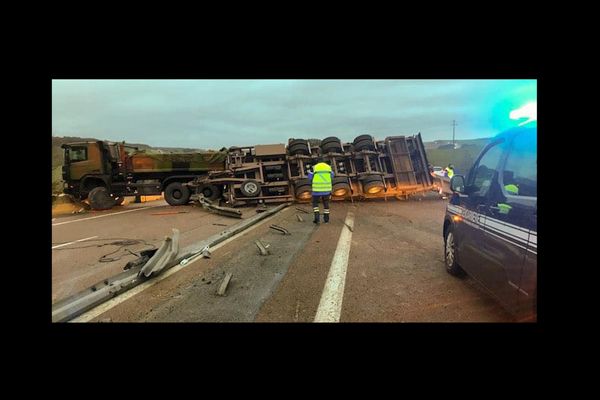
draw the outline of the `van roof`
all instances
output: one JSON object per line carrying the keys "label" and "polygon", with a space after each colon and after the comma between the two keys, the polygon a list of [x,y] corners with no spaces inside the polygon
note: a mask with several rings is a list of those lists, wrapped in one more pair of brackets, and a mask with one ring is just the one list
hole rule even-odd
{"label": "van roof", "polygon": [[537,134],[537,127],[533,127],[527,126],[529,127],[522,126],[524,127],[517,127],[506,130],[500,133],[493,137],[493,140],[500,139],[498,138],[503,138],[508,139],[518,134]]}

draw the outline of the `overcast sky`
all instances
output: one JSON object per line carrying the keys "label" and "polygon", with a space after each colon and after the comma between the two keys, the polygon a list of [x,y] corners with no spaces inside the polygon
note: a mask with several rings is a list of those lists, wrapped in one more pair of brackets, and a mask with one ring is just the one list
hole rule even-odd
{"label": "overcast sky", "polygon": [[537,99],[537,82],[533,80],[52,80],[52,136],[77,136],[145,144],[162,147],[219,148],[223,146],[286,143],[288,138],[321,138],[337,136],[344,141],[352,141],[355,136],[368,133],[379,139],[392,135],[410,135],[421,132],[425,141],[452,139],[452,121],[456,119],[456,139],[467,139],[489,137],[517,123],[508,118],[510,111]]}

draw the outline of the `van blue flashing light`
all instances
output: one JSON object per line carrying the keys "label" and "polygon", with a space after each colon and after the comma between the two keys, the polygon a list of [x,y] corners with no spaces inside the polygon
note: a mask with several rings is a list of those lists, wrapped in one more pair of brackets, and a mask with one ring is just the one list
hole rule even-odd
{"label": "van blue flashing light", "polygon": [[532,101],[517,109],[511,111],[509,115],[510,119],[517,120],[524,118],[528,119],[518,124],[518,126],[522,126],[531,122],[537,121],[537,101]]}

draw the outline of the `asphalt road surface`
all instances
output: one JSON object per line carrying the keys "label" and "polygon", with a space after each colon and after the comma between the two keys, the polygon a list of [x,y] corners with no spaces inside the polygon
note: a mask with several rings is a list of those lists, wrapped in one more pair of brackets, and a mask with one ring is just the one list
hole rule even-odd
{"label": "asphalt road surface", "polygon": [[[402,201],[332,202],[330,224],[312,224],[312,215],[299,212],[296,207],[311,211],[310,205],[292,205],[215,249],[210,259],[200,259],[124,300],[115,299],[110,304],[82,316],[79,320],[97,322],[309,322],[319,321],[358,322],[513,322],[512,318],[471,279],[451,277],[444,269],[442,227],[446,202],[433,195]],[[132,205],[107,211],[53,220],[53,247],[91,237],[95,238],[53,249],[52,301],[59,300],[121,271],[126,262],[136,258],[124,248],[134,253],[152,245],[158,246],[173,227],[181,230],[181,248],[197,242],[226,228],[215,224],[233,225],[239,220],[212,214],[192,206],[170,207],[161,201]],[[225,297],[216,294],[226,273],[233,273]],[[118,240],[144,240],[135,245],[121,248],[117,245],[96,246]],[[111,262],[99,262],[102,255],[116,250],[112,258],[123,257]],[[261,257],[255,240],[268,246],[269,255]],[[292,233],[288,236],[268,227],[272,224],[283,226]],[[242,208],[245,218],[255,214],[254,207]],[[156,213],[182,211],[178,214],[152,215]]]}

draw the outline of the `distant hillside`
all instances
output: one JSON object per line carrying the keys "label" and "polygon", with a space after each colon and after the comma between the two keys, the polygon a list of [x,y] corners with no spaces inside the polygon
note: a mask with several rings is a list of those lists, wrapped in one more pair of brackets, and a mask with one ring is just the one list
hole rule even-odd
{"label": "distant hillside", "polygon": [[427,155],[428,161],[434,166],[446,167],[450,163],[454,164],[455,172],[461,174],[467,174],[469,169],[485,145],[489,142],[490,138],[480,138],[482,139],[464,140],[455,140],[457,149],[452,147],[452,141],[440,140],[424,143]]}

